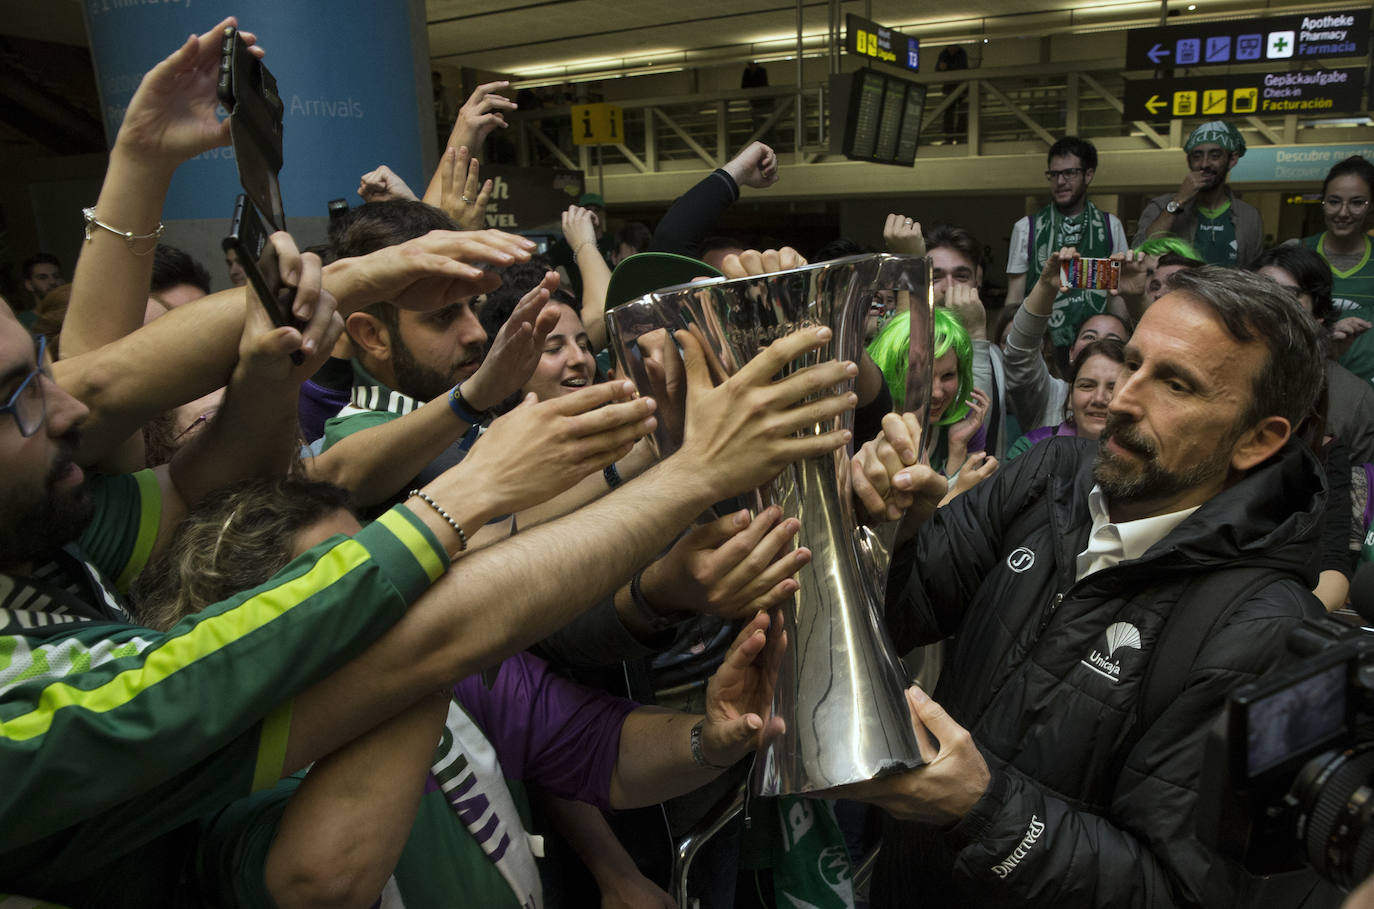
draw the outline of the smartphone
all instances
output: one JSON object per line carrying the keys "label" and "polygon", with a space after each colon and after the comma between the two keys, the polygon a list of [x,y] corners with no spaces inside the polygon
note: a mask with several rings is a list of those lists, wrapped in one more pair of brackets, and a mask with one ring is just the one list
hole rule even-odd
{"label": "smartphone", "polygon": [[250,50],[235,28],[225,28],[217,93],[220,101],[230,116],[231,139],[241,186],[274,230],[286,230],[278,174],[283,164],[283,103],[278,92],[276,80],[263,64]]}
{"label": "smartphone", "polygon": [[1079,258],[1061,263],[1061,285],[1071,288],[1116,291],[1119,285],[1120,269],[1121,261],[1104,258]]}
{"label": "smartphone", "polygon": [[[224,250],[233,250],[254,292],[276,326],[300,326],[291,313],[297,289],[287,284],[281,278],[278,258],[262,218],[247,194],[239,194],[236,199],[229,234],[222,243]],[[303,355],[299,349],[290,355],[294,363],[303,363]]]}

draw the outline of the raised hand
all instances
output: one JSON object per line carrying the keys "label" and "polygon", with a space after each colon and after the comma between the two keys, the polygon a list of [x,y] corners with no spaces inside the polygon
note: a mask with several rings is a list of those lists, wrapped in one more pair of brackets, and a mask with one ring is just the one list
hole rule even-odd
{"label": "raised hand", "polygon": [[378,301],[387,300],[404,309],[427,311],[443,307],[457,297],[474,296],[500,287],[501,276],[491,268],[504,268],[517,262],[529,262],[535,244],[525,238],[495,230],[473,232],[432,231],[424,236],[359,257],[336,261],[325,270],[326,284],[338,300],[340,309],[346,313]]}
{"label": "raised hand", "polygon": [[[454,470],[462,469],[463,477],[476,479],[481,493],[501,513],[517,512],[539,504],[568,489],[589,474],[610,465],[627,454],[637,440],[651,431],[656,424],[653,414],[656,405],[652,398],[633,398],[632,382],[607,382],[539,403],[531,393],[518,407],[495,420]],[[537,466],[529,459],[537,454]]]}
{"label": "raised hand", "polygon": [[851,487],[856,509],[870,524],[899,519],[911,510],[919,522],[932,514],[947,491],[946,481],[928,466],[919,463],[922,433],[918,417],[913,413],[890,413],[883,418],[883,431],[874,439],[864,444],[851,461]]}
{"label": "raised hand", "polygon": [[[116,149],[136,156],[144,162],[174,168],[182,162],[211,148],[229,143],[229,120],[219,121],[216,111],[219,104],[216,91],[225,28],[237,25],[235,17],[228,17],[206,33],[188,38],[180,48],[145,74],[129,105],[115,142]],[[263,52],[252,33],[239,32],[254,54],[261,57]]]}
{"label": "raised hand", "polygon": [[992,476],[998,468],[999,464],[996,458],[981,451],[968,455],[960,469],[954,484],[941,502],[941,506],[947,504],[955,498],[973,488],[986,479]]}
{"label": "raised hand", "polygon": [[909,217],[894,213],[890,213],[885,220],[883,238],[889,252],[895,254],[925,256],[927,251],[920,223]]}
{"label": "raised hand", "polygon": [[[772,478],[787,464],[805,458],[828,454],[848,442],[852,434],[847,430],[800,434],[856,405],[858,397],[848,389],[859,368],[852,362],[829,361],[804,368],[775,381],[775,377],[795,359],[828,343],[834,333],[827,327],[801,329],[775,341],[717,387],[705,348],[690,330],[674,333],[683,350],[687,392],[683,444],[674,457],[691,466],[697,475],[711,484],[719,499],[752,489]],[[842,384],[846,391],[834,392]]]}
{"label": "raised hand", "polygon": [[372,202],[392,200],[402,200],[417,201],[417,197],[406,183],[385,164],[381,164],[376,169],[362,175],[357,193],[365,202]]}
{"label": "raised hand", "polygon": [[[298,385],[315,373],[327,358],[343,328],[343,321],[336,310],[336,300],[322,287],[322,271],[319,257],[311,253],[299,254],[291,237],[282,231],[270,237],[278,254],[283,281],[297,289],[292,312],[304,328],[275,326],[251,286],[245,287],[246,312],[240,344],[240,356],[235,376]],[[293,363],[289,356],[299,350],[304,356],[300,364]]]}
{"label": "raised hand", "polygon": [[730,254],[723,259],[720,269],[726,278],[733,279],[757,276],[801,267],[808,264],[807,259],[790,247],[783,247],[776,250],[746,250],[738,254]]}
{"label": "raised hand", "polygon": [[480,149],[486,138],[494,129],[508,127],[504,112],[518,109],[516,102],[497,93],[500,89],[509,88],[509,81],[497,81],[477,86],[459,111],[452,135],[454,140],[449,143],[453,147],[465,146],[474,152]]}
{"label": "raised hand", "polygon": [[1348,316],[1335,322],[1331,329],[1332,350],[1331,354],[1336,357],[1342,356],[1349,348],[1355,338],[1367,331],[1371,328],[1371,323],[1363,318],[1352,316]]}
{"label": "raised hand", "polygon": [[1190,170],[1185,176],[1175,197],[1176,201],[1181,205],[1185,205],[1193,199],[1202,191],[1206,190],[1214,177],[1204,170]]}
{"label": "raised hand", "polygon": [[979,294],[978,288],[972,285],[955,284],[950,286],[945,293],[943,305],[950,310],[959,320],[972,340],[987,340],[987,324],[986,311]]}
{"label": "raised hand", "polygon": [[706,696],[706,716],[702,731],[702,753],[708,764],[721,767],[728,766],[759,747],[766,729],[782,732],[783,719],[771,715],[771,707],[778,671],[787,643],[780,615],[760,612],[745,626],[732,644],[720,667],[708,682]]}
{"label": "raised hand", "polygon": [[749,144],[722,168],[736,181],[736,185],[762,189],[772,185],[778,181],[778,167],[777,156],[771,148],[761,142],[756,141]]}
{"label": "raised hand", "polygon": [[526,293],[516,305],[494,339],[477,372],[463,383],[463,396],[476,408],[483,410],[494,407],[524,386],[538,365],[548,333],[557,325],[559,316],[558,307],[549,305],[551,293],[558,288],[559,278],[556,272],[547,272],[540,284]]}
{"label": "raised hand", "polygon": [[788,547],[801,525],[794,519],[781,520],[781,509],[773,505],[751,519],[747,511],[734,513],[697,527],[681,538],[663,558],[651,564],[643,573],[641,587],[645,599],[660,613],[691,612],[714,615],[735,621],[777,607],[799,588],[793,577],[810,559],[810,550],[803,548],[792,550]]}
{"label": "raised hand", "polygon": [[569,247],[576,254],[584,244],[591,243],[594,247],[597,241],[596,234],[597,220],[596,216],[591,210],[572,204],[561,216],[561,225],[563,234]]}
{"label": "raised hand", "polygon": [[479,230],[486,227],[486,208],[490,200],[494,185],[490,178],[483,184],[480,179],[480,161],[471,154],[466,145],[455,149],[451,147],[446,150],[439,165],[440,185],[440,196],[438,207],[451,216],[464,230]]}
{"label": "raised hand", "polygon": [[958,421],[949,427],[948,440],[951,451],[957,446],[963,451],[984,422],[991,401],[984,391],[975,388],[971,393],[968,412]]}
{"label": "raised hand", "polygon": [[1150,256],[1140,252],[1131,251],[1122,253],[1113,253],[1110,259],[1122,261],[1117,293],[1123,297],[1139,297],[1144,295],[1149,271],[1148,269]]}

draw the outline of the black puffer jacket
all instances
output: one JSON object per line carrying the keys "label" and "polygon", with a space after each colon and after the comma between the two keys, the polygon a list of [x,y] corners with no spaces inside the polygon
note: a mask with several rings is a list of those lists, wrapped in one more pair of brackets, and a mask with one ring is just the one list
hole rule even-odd
{"label": "black puffer jacket", "polygon": [[[972,734],[993,773],[989,790],[962,821],[949,831],[888,820],[874,888],[874,906],[1102,906],[1227,905],[1232,869],[1205,848],[1192,833],[1205,731],[1231,689],[1287,659],[1285,637],[1302,619],[1321,615],[1320,605],[1309,592],[1315,581],[1324,484],[1318,463],[1295,443],[1197,510],[1143,556],[1074,581],[1076,555],[1086,547],[1091,521],[1087,503],[1096,442],[1058,437],[1042,443],[933,518],[895,560],[888,590],[888,626],[901,649],[954,635],[952,650],[934,697]],[[1273,569],[1274,581],[1217,625],[1199,650],[1182,692],[1147,729],[1139,730],[1141,678],[1167,617],[1186,598],[1190,582],[1213,567],[1243,564]]]}

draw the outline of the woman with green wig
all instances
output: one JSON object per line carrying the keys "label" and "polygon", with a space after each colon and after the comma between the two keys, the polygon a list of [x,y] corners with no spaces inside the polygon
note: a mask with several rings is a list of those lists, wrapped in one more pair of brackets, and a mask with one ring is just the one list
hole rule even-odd
{"label": "woman with green wig", "polygon": [[[973,386],[973,345],[969,335],[956,316],[941,306],[933,310],[934,335],[932,379],[928,423],[937,434],[931,455],[931,468],[951,477],[958,474],[970,453],[984,451],[986,434],[982,426],[989,404],[988,396]],[[894,402],[905,399],[910,329],[910,313],[904,312],[891,319],[868,348],[869,354],[882,372]]]}

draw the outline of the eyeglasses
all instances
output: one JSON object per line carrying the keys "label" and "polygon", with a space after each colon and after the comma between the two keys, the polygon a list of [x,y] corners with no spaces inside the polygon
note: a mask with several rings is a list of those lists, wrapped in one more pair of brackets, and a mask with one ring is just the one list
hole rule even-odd
{"label": "eyeglasses", "polygon": [[46,377],[51,381],[51,372],[43,366],[46,341],[45,336],[40,336],[36,343],[37,365],[24,379],[2,407],[0,405],[0,413],[8,413],[13,417],[21,435],[29,438],[43,425],[46,413],[45,396],[41,377]]}
{"label": "eyeglasses", "polygon": [[1053,182],[1059,179],[1072,180],[1082,175],[1086,169],[1079,167],[1056,170],[1047,170],[1044,172],[1048,181]]}
{"label": "eyeglasses", "polygon": [[1359,214],[1366,210],[1370,203],[1370,199],[1363,198],[1343,199],[1336,197],[1326,197],[1322,202],[1323,208],[1329,212],[1338,212],[1344,207],[1349,209],[1352,213]]}

